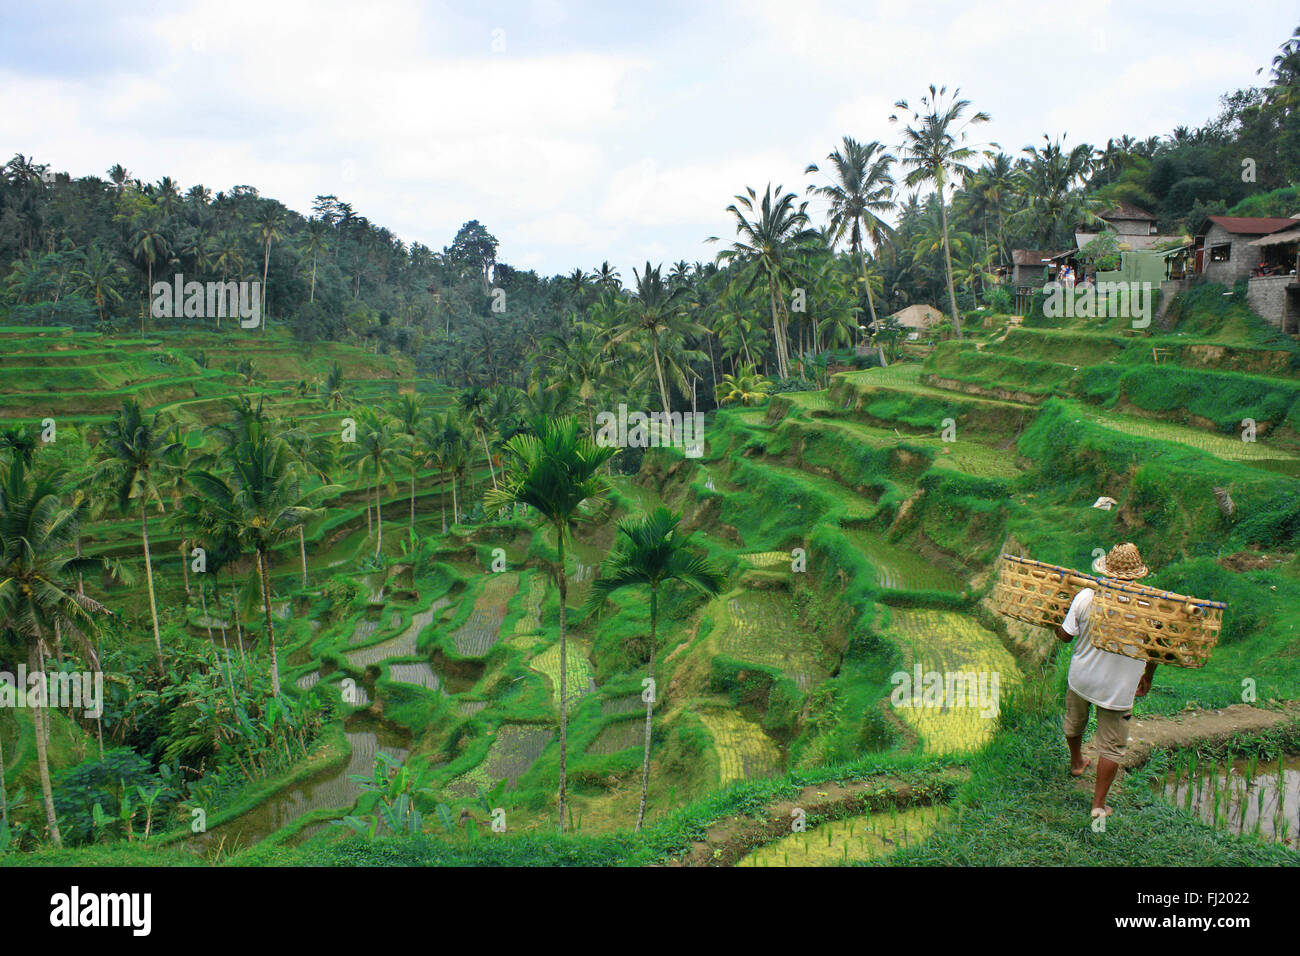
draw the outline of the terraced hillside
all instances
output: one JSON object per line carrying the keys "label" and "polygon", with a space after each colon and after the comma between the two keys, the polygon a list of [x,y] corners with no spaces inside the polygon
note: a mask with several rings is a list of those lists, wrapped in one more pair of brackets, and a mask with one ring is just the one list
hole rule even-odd
{"label": "terraced hillside", "polygon": [[[609,494],[584,508],[559,570],[554,532],[527,513],[477,516],[442,531],[443,491],[430,469],[418,472],[412,537],[404,475],[380,491],[387,532],[377,558],[364,474],[356,474],[305,537],[307,584],[302,583],[297,539],[273,553],[274,608],[282,614],[280,669],[288,691],[328,715],[334,741],[309,762],[222,798],[219,829],[244,835],[237,861],[332,860],[350,831],[334,824],[371,807],[346,781],[377,748],[405,760],[456,826],[425,825],[436,839],[461,840],[457,827],[487,827],[487,811],[503,810],[509,833],[543,841],[553,830],[561,710],[566,714],[570,822],[582,844],[619,862],[690,861],[701,831],[734,814],[750,816],[803,790],[835,803],[804,832],[773,825],[725,858],[748,865],[924,860],[939,846],[952,860],[1009,860],[1033,840],[1013,807],[1035,805],[1040,826],[1065,841],[1088,797],[1043,768],[1062,759],[1058,733],[1064,657],[1050,634],[1009,624],[989,611],[990,570],[1005,550],[1079,568],[1118,540],[1136,541],[1160,586],[1228,601],[1221,645],[1203,671],[1162,669],[1139,716],[1240,702],[1245,675],[1261,704],[1296,697],[1300,577],[1294,551],[1300,508],[1290,421],[1292,347],[1261,332],[1245,345],[1224,344],[1210,331],[1134,337],[1104,330],[994,326],[913,362],[835,375],[826,391],[779,393],[760,409],[722,410],[710,416],[704,457],[687,458],[674,448],[647,452],[636,475],[612,477]],[[615,523],[661,503],[681,512],[693,545],[725,574],[717,597],[669,587],[661,597],[657,647],[650,648],[647,594],[621,590],[596,614],[585,602],[615,540]],[[1180,842],[1198,833],[1229,857],[1285,858],[1288,849],[1216,842],[1192,818],[1149,814],[1135,784],[1117,797],[1142,822],[1135,838],[1177,860]],[[242,636],[232,633],[228,604],[200,615],[192,595],[186,624],[192,637],[233,649],[237,637],[258,653],[259,601],[240,603]],[[646,843],[620,842],[637,814],[646,714],[643,680],[652,653],[655,679]],[[154,404],[206,422],[229,373],[187,370],[193,396]],[[162,528],[153,547],[163,604],[185,607],[177,534]],[[105,513],[87,539],[133,559],[135,526],[130,518]],[[405,385],[400,364],[369,356],[372,379],[355,378],[358,397],[395,394]],[[566,700],[560,700],[559,572],[568,578]],[[266,401],[307,414],[294,382],[269,380]],[[979,830],[996,804],[1005,815],[1002,850],[991,849]],[[462,477],[459,494],[480,498],[499,476],[483,471]],[[310,420],[334,428],[344,409],[314,409]],[[1241,420],[1255,421],[1254,442],[1240,440]],[[213,852],[209,840],[182,840],[195,853]],[[957,791],[953,773],[972,777],[971,790]],[[1147,379],[1175,389],[1160,400]],[[1003,770],[1013,782],[988,791]],[[31,779],[25,749],[17,773]]]}

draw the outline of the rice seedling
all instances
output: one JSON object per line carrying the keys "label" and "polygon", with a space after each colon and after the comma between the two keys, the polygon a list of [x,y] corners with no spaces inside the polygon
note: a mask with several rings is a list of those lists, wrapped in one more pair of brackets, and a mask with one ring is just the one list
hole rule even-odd
{"label": "rice seedling", "polygon": [[[995,635],[979,626],[974,620],[956,612],[920,608],[916,609],[894,609],[886,634],[904,649],[909,667],[907,685],[901,685],[902,706],[896,705],[897,714],[917,731],[927,753],[948,753],[974,750],[983,747],[994,733],[999,697],[1021,679],[1017,666]],[[966,678],[962,688],[952,685],[960,699],[949,699],[945,692],[941,700],[926,704],[922,687],[911,688],[918,665],[922,675],[937,674],[945,681],[952,675],[975,675],[974,688]]]}
{"label": "rice seedling", "polygon": [[946,820],[952,811],[942,806],[923,806],[899,810],[894,806],[888,814],[881,812],[827,822],[803,833],[793,834],[755,850],[738,862],[737,866],[827,866],[880,858],[924,839]]}
{"label": "rice seedling", "polygon": [[780,669],[805,691],[827,677],[829,672],[820,661],[822,646],[820,639],[801,624],[788,597],[777,592],[751,591],[735,592],[723,600],[726,614],[721,628],[715,630],[717,649],[731,657]]}
{"label": "rice seedling", "polygon": [[[594,671],[590,662],[575,643],[571,641],[567,654],[567,689],[568,693],[567,708],[570,712],[576,703],[585,695],[595,690]],[[551,684],[553,704],[558,710],[559,704],[560,670],[560,649],[557,643],[532,659],[530,666],[547,677]]]}
{"label": "rice seedling", "polygon": [[780,770],[781,756],[776,745],[758,725],[729,710],[699,711],[698,715],[712,738],[719,762],[720,784],[725,786],[735,781],[769,776]]}
{"label": "rice seedling", "polygon": [[480,787],[488,791],[502,780],[508,781],[508,786],[514,786],[540,756],[556,734],[551,728],[538,725],[506,724],[496,729],[491,747],[478,766],[454,779],[444,790],[451,797],[462,798],[474,795]]}

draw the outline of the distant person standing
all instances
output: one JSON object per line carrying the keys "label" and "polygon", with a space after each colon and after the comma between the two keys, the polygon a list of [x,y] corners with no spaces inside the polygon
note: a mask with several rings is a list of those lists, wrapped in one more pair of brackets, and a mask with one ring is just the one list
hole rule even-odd
{"label": "distant person standing", "polygon": [[[1063,622],[1054,632],[1063,643],[1077,638],[1070,665],[1065,706],[1064,733],[1070,754],[1070,773],[1076,777],[1084,774],[1091,761],[1082,757],[1081,746],[1091,707],[1096,706],[1097,728],[1094,740],[1099,755],[1091,816],[1109,816],[1113,811],[1105,802],[1128,743],[1134,699],[1148,694],[1156,664],[1100,649],[1092,644],[1087,633],[1095,592],[1093,588],[1083,588],[1074,598]],[[1129,582],[1144,577],[1149,573],[1134,543],[1121,543],[1093,563],[1093,570],[1104,577]]]}

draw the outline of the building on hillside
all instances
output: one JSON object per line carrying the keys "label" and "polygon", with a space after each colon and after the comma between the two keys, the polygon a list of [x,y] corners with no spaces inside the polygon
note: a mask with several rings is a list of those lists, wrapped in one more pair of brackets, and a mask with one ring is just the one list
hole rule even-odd
{"label": "building on hillside", "polygon": [[1247,245],[1259,260],[1247,284],[1247,297],[1250,307],[1267,321],[1289,334],[1300,334],[1300,228],[1300,227],[1300,224],[1250,241]]}
{"label": "building on hillside", "polygon": [[1056,266],[1051,260],[1059,252],[1046,250],[1014,249],[1012,253],[1012,264],[1011,281],[1016,287],[1024,286],[1041,285],[1050,280],[1054,274]]}
{"label": "building on hillside", "polygon": [[1151,250],[1156,247],[1168,247],[1182,236],[1158,233],[1156,216],[1127,202],[1120,202],[1115,206],[1097,213],[1097,218],[1104,224],[1104,229],[1079,227],[1075,233],[1076,247],[1080,250],[1107,233],[1113,234],[1117,251],[1122,252]]}
{"label": "building on hillside", "polygon": [[[1209,216],[1196,233],[1196,271],[1203,276],[1205,281],[1221,283],[1230,286],[1239,280],[1258,273],[1261,263],[1268,263],[1273,255],[1268,248],[1252,245],[1256,240],[1300,227],[1300,221],[1294,218]],[[1278,261],[1277,266],[1286,269],[1287,263]]]}
{"label": "building on hillside", "polygon": [[889,316],[896,320],[900,326],[911,331],[921,331],[932,327],[946,320],[945,314],[930,305],[916,304],[907,307]]}
{"label": "building on hillside", "polygon": [[1112,207],[1097,213],[1097,218],[1103,221],[1109,230],[1120,236],[1129,237],[1144,237],[1157,235],[1157,220],[1154,215],[1132,204],[1122,201]]}

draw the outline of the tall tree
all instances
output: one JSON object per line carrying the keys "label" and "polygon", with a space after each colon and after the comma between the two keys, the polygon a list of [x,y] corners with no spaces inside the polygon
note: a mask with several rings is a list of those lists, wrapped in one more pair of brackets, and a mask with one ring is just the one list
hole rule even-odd
{"label": "tall tree", "polygon": [[[8,631],[20,637],[26,645],[28,665],[33,674],[43,671],[50,640],[56,635],[72,637],[97,671],[98,661],[92,644],[107,609],[77,591],[70,581],[78,568],[91,562],[72,556],[73,543],[78,534],[79,508],[66,506],[60,499],[58,474],[30,479],[20,457],[12,458],[0,484],[0,631]],[[47,743],[49,717],[44,693],[31,697],[38,770],[50,840],[57,847],[63,844],[53,802]]]}
{"label": "tall tree", "polygon": [[[874,141],[864,144],[845,135],[841,147],[828,155],[833,171],[832,184],[812,188],[814,192],[830,203],[830,223],[834,237],[838,242],[847,232],[851,251],[858,261],[860,276],[866,291],[872,327],[876,325],[877,317],[874,300],[866,269],[864,246],[868,238],[876,248],[891,235],[892,229],[883,217],[894,209],[893,193],[894,183],[890,170],[895,159],[881,143]],[[816,164],[807,166],[806,174],[820,172]]]}
{"label": "tall tree", "polygon": [[262,246],[264,251],[264,265],[261,289],[261,325],[264,332],[266,327],[266,314],[268,301],[267,280],[272,243],[283,239],[286,227],[286,218],[283,210],[278,203],[268,201],[261,216],[252,226],[253,234]]}
{"label": "tall tree", "polygon": [[919,109],[913,110],[906,100],[899,100],[894,107],[913,115],[910,123],[900,120],[899,114],[891,115],[890,122],[905,122],[900,162],[909,171],[904,181],[909,188],[930,182],[938,194],[943,225],[945,268],[955,336],[961,338],[960,316],[956,299],[951,250],[948,239],[947,189],[974,172],[967,162],[982,152],[968,141],[969,128],[990,121],[990,115],[982,111],[965,116],[972,103],[960,97],[960,89],[955,89],[949,98],[946,86],[937,88],[931,83],[928,93],[921,97]]}
{"label": "tall tree", "polygon": [[273,694],[280,696],[280,685],[272,608],[270,553],[275,544],[294,533],[312,515],[315,502],[324,489],[305,490],[300,471],[293,464],[291,450],[282,439],[272,436],[261,423],[254,423],[229,456],[231,471],[226,480],[208,470],[192,470],[189,475],[190,484],[206,499],[213,515],[212,524],[232,527],[241,544],[255,554],[260,583],[269,654]]}
{"label": "tall tree", "polygon": [[567,576],[565,564],[565,543],[570,534],[575,512],[584,502],[600,500],[609,490],[609,481],[599,470],[618,450],[597,445],[594,439],[582,436],[578,420],[570,415],[556,419],[538,418],[532,424],[532,434],[518,434],[504,445],[507,456],[502,484],[486,493],[485,505],[498,511],[521,503],[535,508],[555,531],[557,547],[555,575],[559,590],[560,667],[559,710],[560,757],[558,801],[559,827],[563,832],[567,825],[567,647],[566,626]]}
{"label": "tall tree", "polygon": [[134,499],[138,502],[147,586],[158,663],[161,670],[164,666],[150,548],[148,521],[148,503],[153,500],[161,513],[165,508],[159,486],[168,469],[168,459],[175,451],[177,443],[173,441],[171,429],[161,424],[157,412],[150,420],[146,419],[136,399],[130,397],[104,428],[102,445],[101,468],[111,476],[116,486],[118,506],[124,514]]}
{"label": "tall tree", "polygon": [[647,676],[643,698],[646,703],[641,791],[636,826],[637,833],[641,830],[645,814],[650,768],[653,710],[659,696],[655,682],[655,659],[658,652],[658,614],[660,589],[669,581],[676,581],[704,594],[717,595],[724,581],[724,574],[690,547],[689,536],[681,533],[678,527],[681,515],[661,506],[647,516],[622,522],[619,526],[622,547],[613,552],[593,585],[588,603],[589,609],[598,610],[613,592],[627,587],[646,586],[650,592],[650,634],[647,655]]}
{"label": "tall tree", "polygon": [[[753,188],[746,188],[747,195],[736,195],[736,202],[726,208],[736,219],[736,232],[740,238],[718,255],[719,263],[737,262],[748,279],[744,291],[749,292],[762,278],[766,281],[779,376],[786,379],[790,372],[790,357],[786,328],[785,284],[789,269],[789,261],[798,245],[816,238],[817,232],[810,227],[806,202],[796,205],[797,198],[794,193],[786,193],[779,184],[774,190],[769,183],[761,201]],[[717,237],[710,237],[709,241],[718,241]]]}

